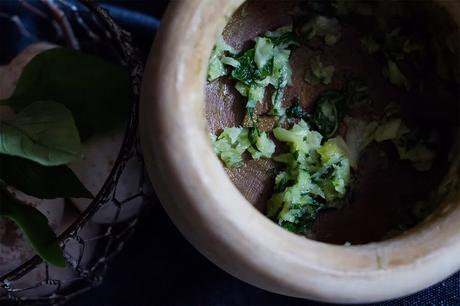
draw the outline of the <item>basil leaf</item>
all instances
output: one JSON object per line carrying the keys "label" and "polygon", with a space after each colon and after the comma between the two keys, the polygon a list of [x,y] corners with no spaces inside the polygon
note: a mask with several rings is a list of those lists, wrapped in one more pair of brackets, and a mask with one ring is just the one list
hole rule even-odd
{"label": "basil leaf", "polygon": [[53,265],[60,267],[65,267],[65,261],[62,250],[52,229],[49,227],[47,218],[36,209],[11,198],[2,192],[0,190],[0,216],[9,218],[21,228],[26,238],[30,243],[35,252],[44,260]]}
{"label": "basil leaf", "polygon": [[80,158],[81,152],[80,138],[70,111],[62,105],[51,101],[40,101],[32,104],[23,109],[12,121],[0,121],[0,153],[8,155],[22,157],[36,162],[45,166],[59,166]]}
{"label": "basil leaf", "polygon": [[46,199],[65,198],[69,197],[76,198],[93,198],[93,196],[79,180],[68,166],[45,167],[37,163],[21,158],[10,156],[0,154],[0,180],[31,196],[42,199]]}
{"label": "basil leaf", "polygon": [[32,103],[39,101],[52,100],[63,104],[70,110],[74,117],[82,139],[86,139],[92,135],[118,126],[125,120],[129,110],[129,102],[132,98],[132,93],[129,75],[124,68],[110,63],[96,57],[88,55],[69,49],[58,48],[46,51],[33,58],[25,68],[18,82],[14,93],[11,98],[0,102],[9,105],[18,111]]}

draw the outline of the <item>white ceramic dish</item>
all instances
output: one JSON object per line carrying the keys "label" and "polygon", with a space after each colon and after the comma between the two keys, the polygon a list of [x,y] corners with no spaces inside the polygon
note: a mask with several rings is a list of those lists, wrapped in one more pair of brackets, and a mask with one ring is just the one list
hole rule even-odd
{"label": "white ceramic dish", "polygon": [[[188,0],[172,2],[165,16],[146,69],[143,85],[141,107],[141,129],[142,143],[151,179],[164,207],[175,224],[189,241],[201,252],[220,267],[235,276],[258,287],[281,294],[323,301],[343,303],[359,303],[379,301],[400,297],[419,291],[445,278],[460,269],[460,201],[458,191],[447,198],[440,209],[427,221],[400,237],[381,242],[349,247],[332,245],[314,241],[289,233],[269,220],[251,205],[232,183],[211,147],[204,111],[205,99],[204,90],[209,56],[217,35],[224,27],[232,15],[244,1],[240,0],[214,1]],[[454,19],[460,24],[460,7],[457,1],[435,1],[446,8]]]}

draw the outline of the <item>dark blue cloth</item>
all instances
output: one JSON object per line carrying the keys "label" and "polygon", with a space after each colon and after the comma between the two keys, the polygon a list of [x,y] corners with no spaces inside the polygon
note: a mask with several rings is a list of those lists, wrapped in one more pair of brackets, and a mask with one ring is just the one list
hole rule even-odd
{"label": "dark blue cloth", "polygon": [[[107,305],[113,306],[120,305],[132,306],[137,305],[291,305],[323,305],[318,303],[273,294],[247,284],[227,274],[211,263],[194,249],[182,236],[171,222],[156,200],[149,213],[144,216],[145,220],[127,245],[125,250],[115,259],[102,286],[69,303],[74,306]],[[457,274],[446,281],[420,293],[403,299],[381,304],[382,306],[411,305],[432,305],[441,306],[460,305],[460,275]]]}
{"label": "dark blue cloth", "polygon": [[[131,241],[127,245],[125,249],[114,261],[102,286],[72,301],[70,305],[79,306],[102,305],[245,305],[323,305],[318,303],[276,295],[254,287],[236,279],[216,267],[195,250],[181,235],[170,221],[156,199],[149,212]],[[148,53],[158,22],[154,17],[160,18],[167,1],[152,0],[150,1],[106,1],[106,7],[109,8],[117,21],[134,34],[134,41],[141,49],[144,55]],[[383,303],[379,305],[460,305],[460,274],[457,273],[446,281],[422,292],[399,300]]]}

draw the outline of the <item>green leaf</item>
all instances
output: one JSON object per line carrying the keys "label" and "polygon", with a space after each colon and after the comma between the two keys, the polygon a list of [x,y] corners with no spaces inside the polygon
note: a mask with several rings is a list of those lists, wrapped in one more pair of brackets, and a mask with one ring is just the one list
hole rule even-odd
{"label": "green leaf", "polygon": [[68,49],[58,48],[43,52],[33,58],[25,68],[18,82],[14,93],[8,100],[0,101],[0,103],[7,104],[14,108],[16,112],[36,101],[43,101],[52,100],[63,104],[70,110],[74,117],[82,139],[86,139],[93,134],[98,133],[119,126],[126,118],[129,111],[129,103],[132,98],[131,84],[129,75],[124,68],[105,61],[97,57],[80,53],[80,52]]}
{"label": "green leaf", "polygon": [[60,267],[65,267],[65,261],[62,250],[56,238],[55,234],[48,224],[48,221],[46,217],[36,209],[11,198],[3,192],[0,191],[0,216],[8,218],[18,225],[21,229],[35,251],[42,259],[53,265]]}
{"label": "green leaf", "polygon": [[83,185],[72,171],[71,169],[66,166],[46,167],[31,161],[24,159],[0,154],[0,180],[31,196],[42,199],[46,199],[65,198],[69,197],[76,198],[93,198],[92,194]]}
{"label": "green leaf", "polygon": [[0,121],[0,153],[8,155],[20,157],[34,161],[45,166],[54,166],[63,165],[80,158],[81,152],[81,145],[79,135],[71,113],[67,108],[60,104],[49,101],[40,101],[32,104],[23,109],[12,121]]}

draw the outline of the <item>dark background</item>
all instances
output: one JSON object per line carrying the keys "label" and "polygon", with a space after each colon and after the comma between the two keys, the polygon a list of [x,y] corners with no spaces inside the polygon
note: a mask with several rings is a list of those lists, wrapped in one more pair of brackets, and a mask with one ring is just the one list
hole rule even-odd
{"label": "dark background", "polygon": [[[200,254],[185,240],[173,225],[157,200],[152,200],[136,233],[110,267],[104,283],[99,287],[70,302],[69,305],[77,306],[160,305],[317,305],[318,303],[285,297],[267,292],[242,282],[219,269]],[[154,18],[160,19],[167,4],[167,0],[134,1],[130,0],[113,0],[104,2],[110,5],[124,8],[130,11],[112,11],[113,15],[124,27],[133,32],[135,42],[145,58],[147,54],[155,33],[156,24]],[[448,280],[431,288],[413,296],[380,305],[460,305],[460,275],[456,274]],[[211,1],[226,1],[224,0],[207,0]]]}

